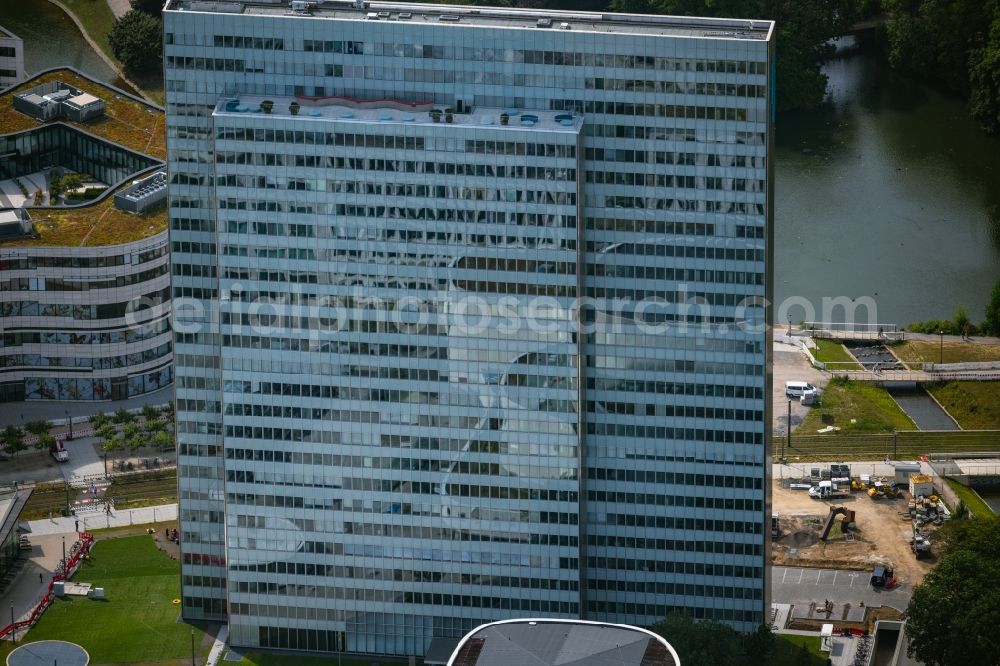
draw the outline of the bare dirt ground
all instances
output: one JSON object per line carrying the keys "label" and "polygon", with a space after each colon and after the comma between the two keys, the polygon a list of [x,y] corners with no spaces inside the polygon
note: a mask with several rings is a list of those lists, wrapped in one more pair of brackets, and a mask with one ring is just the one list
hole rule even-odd
{"label": "bare dirt ground", "polygon": [[[891,563],[898,581],[918,585],[935,564],[934,554],[917,561],[909,546],[911,527],[910,519],[900,514],[906,510],[906,498],[874,500],[861,490],[842,500],[823,501],[810,498],[805,490],[793,490],[782,487],[780,481],[776,480],[773,487],[773,511],[780,514],[780,537],[773,542],[772,563],[776,565],[842,569],[869,570],[878,564]],[[851,530],[853,541],[848,541],[840,530],[841,516],[836,517],[830,537],[826,543],[819,541],[820,532],[831,508],[840,506],[855,511],[855,529]],[[933,545],[933,533],[930,538]]]}

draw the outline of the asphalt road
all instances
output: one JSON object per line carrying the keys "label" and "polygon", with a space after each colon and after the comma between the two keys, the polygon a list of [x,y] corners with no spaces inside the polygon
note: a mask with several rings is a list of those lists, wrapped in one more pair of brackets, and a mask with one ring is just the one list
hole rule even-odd
{"label": "asphalt road", "polygon": [[821,606],[826,599],[837,605],[848,603],[856,607],[863,601],[866,606],[876,606],[887,605],[904,611],[912,594],[912,585],[904,581],[897,587],[891,590],[876,589],[869,585],[870,572],[788,567],[772,567],[772,603],[802,605],[808,606],[812,601]]}

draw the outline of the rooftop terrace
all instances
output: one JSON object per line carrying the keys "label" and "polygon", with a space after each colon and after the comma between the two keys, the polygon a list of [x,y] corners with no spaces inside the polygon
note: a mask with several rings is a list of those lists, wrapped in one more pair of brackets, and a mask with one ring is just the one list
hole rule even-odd
{"label": "rooftop terrace", "polygon": [[[305,98],[244,95],[237,98],[224,98],[218,103],[214,116],[266,115],[311,120],[334,120],[346,123],[401,125],[449,125],[453,127],[474,127],[488,129],[523,130],[577,133],[582,129],[582,116],[568,112],[475,107],[471,113],[452,113],[452,122],[448,124],[444,113],[439,113],[437,123],[432,117],[432,104],[410,104],[390,100],[354,101],[343,98]],[[265,114],[262,104],[269,100],[273,105],[269,114]],[[300,106],[298,114],[292,114],[289,108],[294,103]],[[508,125],[503,125],[503,115],[507,115]]]}
{"label": "rooftop terrace", "polygon": [[279,0],[218,1],[202,0],[169,0],[166,9],[175,11],[326,18],[341,20],[380,21],[405,21],[411,23],[495,27],[540,30],[569,30],[589,32],[728,39],[733,40],[769,40],[774,22],[759,20],[683,17],[526,9],[408,3],[365,2],[361,5],[349,0],[311,0],[307,2],[290,2]]}
{"label": "rooftop terrace", "polygon": [[[162,109],[129,96],[121,91],[81,75],[68,68],[48,71],[0,92],[0,135],[16,133],[46,125],[12,108],[14,95],[50,81],[67,83],[106,102],[106,114],[100,118],[85,122],[62,119],[58,121],[130,149],[165,161],[166,151],[164,113]],[[143,239],[164,231],[167,226],[167,211],[162,206],[147,215],[131,215],[114,207],[111,193],[97,204],[78,207],[29,208],[37,237],[3,241],[0,248],[32,246],[97,246],[114,245]],[[131,180],[117,189],[129,187]]]}

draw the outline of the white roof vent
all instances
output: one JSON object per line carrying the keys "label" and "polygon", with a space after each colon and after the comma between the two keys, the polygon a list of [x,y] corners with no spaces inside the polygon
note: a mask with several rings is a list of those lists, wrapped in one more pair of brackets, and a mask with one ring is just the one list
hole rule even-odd
{"label": "white roof vent", "polygon": [[379,16],[378,13],[373,12],[369,12],[365,17],[369,20],[378,20]]}
{"label": "white roof vent", "polygon": [[541,18],[537,20],[536,26],[540,28],[548,28],[552,27],[552,18]]}
{"label": "white roof vent", "polygon": [[567,22],[563,22],[558,26],[563,30],[570,30],[571,28],[571,24]]}
{"label": "white roof vent", "polygon": [[457,15],[439,15],[439,21],[444,22],[459,22],[461,19],[461,17]]}

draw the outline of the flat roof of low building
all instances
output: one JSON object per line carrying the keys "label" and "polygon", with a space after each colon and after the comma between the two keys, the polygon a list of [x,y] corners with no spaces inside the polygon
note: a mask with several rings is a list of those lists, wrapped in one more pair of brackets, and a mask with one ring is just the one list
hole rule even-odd
{"label": "flat roof of low building", "polygon": [[70,68],[61,68],[47,71],[0,91],[0,135],[8,134],[41,126],[45,123],[17,111],[13,107],[14,96],[48,82],[58,81],[79,89],[82,93],[105,101],[106,111],[102,118],[80,123],[66,119],[59,121],[76,127],[109,141],[133,150],[162,160],[166,159],[166,135],[163,109],[153,103],[144,101],[107,84],[88,77]]}
{"label": "flat roof of low building", "polygon": [[[69,68],[60,68],[43,72],[13,86],[0,90],[0,136],[42,127],[46,123],[13,109],[13,100],[16,95],[48,82],[60,81],[82,91],[77,97],[105,101],[105,113],[102,117],[83,123],[60,117],[58,122],[71,126],[110,142],[160,160],[166,160],[165,114],[162,108]],[[164,231],[167,225],[167,214],[165,209],[140,217],[117,210],[113,205],[113,196],[109,193],[106,199],[93,205],[77,208],[30,208],[37,238],[23,238],[3,241],[2,248],[22,246],[85,246],[114,245],[143,239]],[[131,181],[120,187],[130,187]]]}
{"label": "flat roof of low building", "polygon": [[82,107],[96,103],[101,102],[99,98],[87,93],[82,93],[82,94],[69,98],[66,102]]}
{"label": "flat roof of low building", "polygon": [[765,20],[669,16],[528,9],[410,3],[366,2],[362,5],[348,0],[303,2],[309,9],[293,11],[289,3],[261,0],[212,1],[208,0],[169,0],[165,10],[174,11],[325,18],[341,20],[385,21],[406,21],[411,23],[533,29],[571,30],[589,32],[707,38],[735,40],[768,40],[772,36],[773,22]]}
{"label": "flat roof of low building", "polygon": [[472,631],[462,639],[449,660],[449,666],[508,666],[520,664],[536,666],[680,666],[680,661],[672,647],[662,638],[645,629],[624,625],[568,619],[516,619],[485,624]]}

